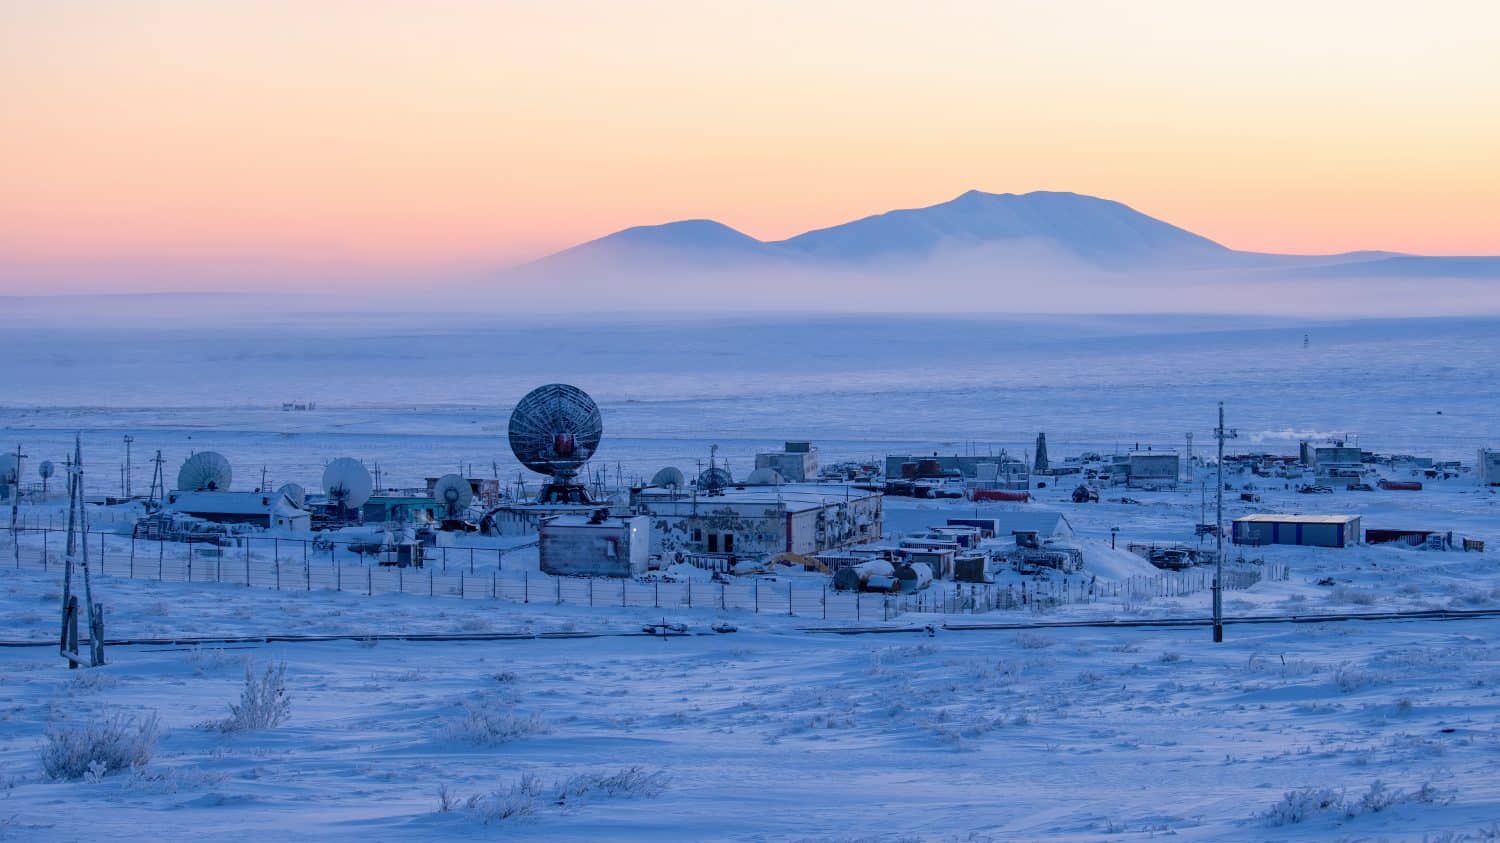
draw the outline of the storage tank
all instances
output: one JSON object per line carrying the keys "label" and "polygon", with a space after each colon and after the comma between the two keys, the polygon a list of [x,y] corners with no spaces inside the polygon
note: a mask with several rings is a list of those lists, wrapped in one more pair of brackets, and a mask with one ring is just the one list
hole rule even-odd
{"label": "storage tank", "polygon": [[869,589],[871,577],[879,577],[893,580],[895,575],[894,565],[887,560],[872,560],[843,568],[836,573],[833,579],[834,589],[846,591]]}

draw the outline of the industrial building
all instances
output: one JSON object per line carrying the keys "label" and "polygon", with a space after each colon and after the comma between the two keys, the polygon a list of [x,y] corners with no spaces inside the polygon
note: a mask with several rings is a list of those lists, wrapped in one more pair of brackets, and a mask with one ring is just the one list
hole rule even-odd
{"label": "industrial building", "polygon": [[1012,457],[1003,450],[998,454],[933,456],[887,455],[885,463],[885,475],[887,479],[923,479],[946,478],[963,479],[970,486],[980,488],[1014,490],[1030,490],[1030,466],[1023,460]]}
{"label": "industrial building", "polygon": [[184,491],[172,491],[166,497],[163,509],[219,523],[243,523],[268,528],[277,528],[295,531],[311,530],[311,514],[299,507],[282,492]]}
{"label": "industrial building", "polygon": [[773,470],[787,482],[805,482],[817,479],[819,471],[817,449],[808,441],[787,441],[784,446],[784,450],[777,452],[765,452],[757,454],[755,458],[755,470],[768,469]]}
{"label": "industrial building", "polygon": [[632,492],[631,510],[648,515],[651,525],[651,551],[664,557],[716,554],[751,559],[772,557],[784,553],[807,555],[879,539],[883,532],[883,495],[847,485],[789,484],[775,487],[728,487],[711,494],[651,486]]}
{"label": "industrial building", "polygon": [[1144,489],[1177,489],[1180,474],[1180,457],[1175,451],[1130,451],[1124,464],[1126,475],[1126,483],[1129,488]]}
{"label": "industrial building", "polygon": [[1236,544],[1260,545],[1279,544],[1341,548],[1361,542],[1361,518],[1355,515],[1305,515],[1251,514],[1233,520],[1232,540]]}
{"label": "industrial building", "polygon": [[374,494],[361,505],[361,519],[364,524],[397,523],[426,524],[441,519],[444,509],[429,495],[403,494]]}
{"label": "industrial building", "polygon": [[1341,440],[1328,445],[1316,445],[1304,440],[1300,445],[1299,461],[1305,466],[1314,469],[1321,477],[1354,477],[1363,474],[1365,454],[1360,448],[1345,445]]}
{"label": "industrial building", "polygon": [[649,519],[643,516],[614,517],[602,508],[589,515],[559,515],[543,520],[538,531],[540,569],[545,573],[562,576],[589,576],[634,577],[645,573],[648,566],[651,540]]}
{"label": "industrial building", "polygon": [[1500,450],[1494,449],[1479,449],[1477,468],[1481,484],[1493,486],[1500,485]]}

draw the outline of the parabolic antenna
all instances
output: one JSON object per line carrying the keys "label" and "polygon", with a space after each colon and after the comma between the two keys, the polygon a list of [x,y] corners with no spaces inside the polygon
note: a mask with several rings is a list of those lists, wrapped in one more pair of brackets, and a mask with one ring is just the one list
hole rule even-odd
{"label": "parabolic antenna", "polygon": [[530,470],[551,476],[551,482],[537,498],[542,502],[560,501],[586,503],[589,496],[575,480],[578,471],[595,453],[603,433],[602,418],[597,404],[582,390],[567,384],[549,384],[533,390],[518,403],[511,416],[509,427],[509,441],[516,458]]}
{"label": "parabolic antenna", "polygon": [[473,490],[468,480],[456,474],[448,474],[439,478],[434,485],[433,496],[435,502],[443,506],[448,518],[458,518],[469,506],[473,498]]}
{"label": "parabolic antenna", "polygon": [[205,451],[195,454],[185,461],[179,471],[177,487],[181,491],[225,491],[229,489],[232,477],[231,467],[227,459],[217,452]]}
{"label": "parabolic antenna", "polygon": [[345,457],[333,460],[326,466],[322,478],[323,488],[329,499],[345,509],[354,509],[362,506],[370,497],[373,491],[373,482],[369,472],[360,460]]}
{"label": "parabolic antenna", "polygon": [[55,465],[49,460],[42,460],[38,466],[38,475],[44,480],[52,477],[55,472]]}
{"label": "parabolic antenna", "polygon": [[13,453],[0,454],[0,486],[6,486],[17,484],[19,480],[19,466],[17,456]]}
{"label": "parabolic antenna", "polygon": [[651,483],[652,487],[680,489],[686,485],[686,479],[682,471],[674,467],[669,466],[661,469],[653,477]]}
{"label": "parabolic antenna", "polygon": [[721,489],[733,483],[732,477],[729,471],[722,467],[713,467],[700,473],[698,480],[699,489],[707,489],[714,490]]}
{"label": "parabolic antenna", "polygon": [[306,493],[304,487],[296,483],[286,483],[277,490],[278,494],[284,496],[299,508],[305,506]]}
{"label": "parabolic antenna", "polygon": [[744,484],[755,486],[770,486],[783,485],[785,481],[781,474],[771,467],[763,467],[753,470],[747,477]]}

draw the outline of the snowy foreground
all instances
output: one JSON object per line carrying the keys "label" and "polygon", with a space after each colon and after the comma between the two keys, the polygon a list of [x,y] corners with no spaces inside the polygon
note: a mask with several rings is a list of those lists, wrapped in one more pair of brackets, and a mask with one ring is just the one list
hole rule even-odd
{"label": "snowy foreground", "polygon": [[[210,647],[118,647],[106,668],[69,672],[50,648],[0,649],[0,836],[16,839],[422,838],[853,840],[1130,839],[1171,834],[1184,839],[1495,839],[1500,833],[1500,785],[1491,773],[1499,753],[1500,649],[1491,644],[1493,621],[1231,626],[1228,644],[1212,646],[1206,629],[1091,629],[842,636],[799,631],[807,620],[734,614],[739,633],[713,634],[714,612],[676,613],[697,634],[663,640],[638,635],[461,643],[367,641]],[[116,635],[296,632],[637,632],[649,612],[318,592],[285,594],[230,585],[166,583],[104,579]],[[138,725],[155,713],[161,734],[137,767],[57,782],[43,771],[44,734],[77,734],[78,724],[123,715]],[[1370,549],[1350,555],[1349,586],[1333,595],[1299,576],[1233,596],[1230,610],[1372,608],[1362,596],[1387,573],[1368,571]],[[56,574],[8,573],[0,594],[5,637],[46,637],[55,626]],[[283,662],[290,712],[280,726],[245,730],[232,722],[249,670],[257,677]],[[1435,598],[1459,562],[1476,578],[1484,554],[1409,554],[1413,588]],[[1153,612],[1201,615],[1200,595],[1153,607]],[[1494,596],[1469,589],[1456,602],[1480,606]],[[1013,612],[1005,620],[1052,619]]]}

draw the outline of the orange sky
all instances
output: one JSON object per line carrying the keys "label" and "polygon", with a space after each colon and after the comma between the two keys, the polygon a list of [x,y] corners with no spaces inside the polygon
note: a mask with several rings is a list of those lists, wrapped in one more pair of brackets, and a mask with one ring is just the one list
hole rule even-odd
{"label": "orange sky", "polygon": [[943,201],[972,187],[991,191],[1070,190],[1110,197],[1238,248],[1302,253],[1377,248],[1440,254],[1500,254],[1500,5],[1490,3],[910,2],[384,2],[373,0],[226,3],[197,0],[115,3],[9,0],[0,12],[0,292],[235,286],[220,270],[231,265],[291,282],[365,275],[439,274],[505,265],[634,224],[710,216],[767,239],[880,211]]}

